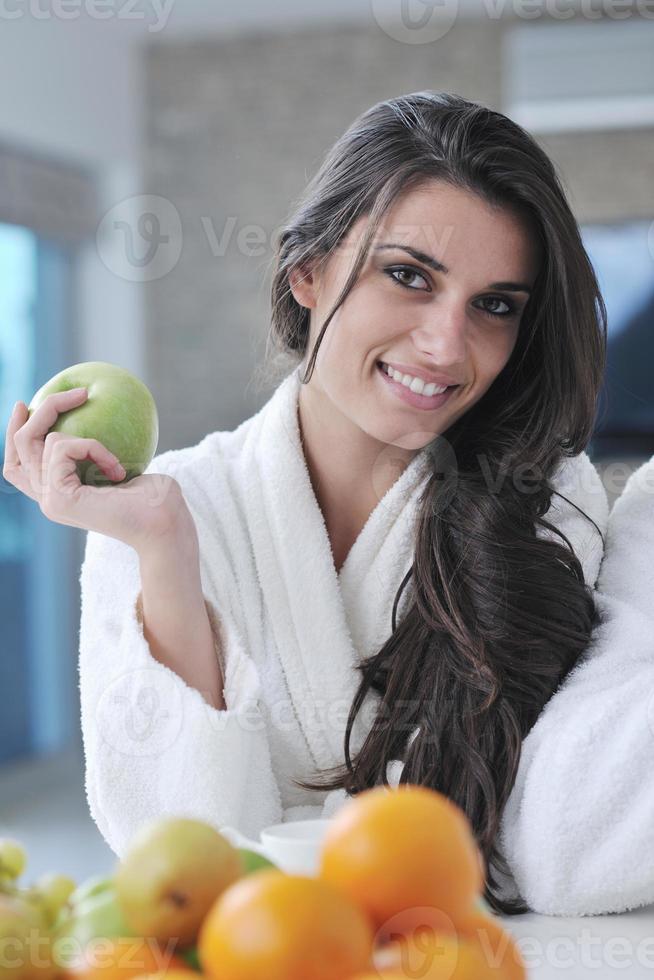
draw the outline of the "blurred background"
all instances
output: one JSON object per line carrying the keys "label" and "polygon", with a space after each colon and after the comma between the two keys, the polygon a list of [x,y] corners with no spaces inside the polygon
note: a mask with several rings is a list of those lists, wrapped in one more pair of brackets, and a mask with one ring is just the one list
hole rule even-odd
{"label": "blurred background", "polygon": [[[359,113],[381,99],[426,88],[455,92],[508,114],[534,134],[557,165],[603,289],[610,320],[609,366],[590,454],[604,478],[611,503],[634,467],[654,453],[654,393],[649,355],[654,345],[654,8],[642,0],[334,0],[227,3],[199,0],[0,0],[0,440],[15,400],[26,401],[51,376],[77,361],[108,360],[134,371],[152,390],[161,416],[158,452],[195,444],[210,430],[235,428],[271,395],[252,372],[263,359],[269,318],[270,265],[275,232],[328,148]],[[84,793],[77,679],[79,576],[85,533],[45,520],[37,506],[0,477],[0,833],[16,836],[29,847],[29,873],[55,869],[78,877],[110,868],[115,859],[89,816]]]}

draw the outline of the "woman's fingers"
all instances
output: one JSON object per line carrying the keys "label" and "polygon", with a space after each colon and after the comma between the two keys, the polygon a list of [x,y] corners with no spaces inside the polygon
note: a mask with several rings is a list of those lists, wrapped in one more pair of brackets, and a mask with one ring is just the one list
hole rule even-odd
{"label": "woman's fingers", "polygon": [[18,402],[10,416],[6,430],[3,469],[3,478],[27,495],[33,497],[31,486],[26,473],[21,473],[20,460],[15,443],[15,434],[24,423],[27,418],[28,410],[23,402]]}
{"label": "woman's fingers", "polygon": [[[177,533],[197,538],[197,531],[178,482],[168,474],[156,472],[133,477],[124,485],[125,472],[116,470],[117,459],[99,440],[71,437],[51,429],[58,414],[74,407],[77,401],[73,393],[58,393],[49,404],[56,412],[44,413],[41,406],[30,418],[27,406],[21,402],[8,421],[3,476],[26,495],[37,502],[44,516],[56,522],[105,534],[140,550],[153,542]],[[80,483],[77,463],[89,459],[112,481],[109,485],[94,487]]]}
{"label": "woman's fingers", "polygon": [[[70,438],[58,433],[49,433],[44,442],[41,511],[50,519],[60,522],[78,524],[71,520],[73,510],[77,511],[76,518],[83,516],[79,512],[79,502],[82,497],[88,496],[88,489],[81,484],[77,472],[76,462],[91,459],[111,479],[117,482],[125,476],[124,470],[118,471],[119,461],[104,445],[97,440],[89,438]],[[94,488],[95,493],[103,488]]]}
{"label": "woman's fingers", "polygon": [[38,409],[25,421],[26,409],[24,410],[22,423],[14,435],[14,443],[24,475],[31,485],[32,491],[29,495],[38,500],[42,494],[42,459],[45,436],[56,422],[59,415],[82,403],[87,395],[86,389],[59,392],[48,395]]}
{"label": "woman's fingers", "polygon": [[3,465],[3,475],[6,476],[8,471],[18,465],[19,460],[13,438],[17,430],[22,423],[26,409],[22,402],[17,402],[9,418],[5,438],[5,449]]}

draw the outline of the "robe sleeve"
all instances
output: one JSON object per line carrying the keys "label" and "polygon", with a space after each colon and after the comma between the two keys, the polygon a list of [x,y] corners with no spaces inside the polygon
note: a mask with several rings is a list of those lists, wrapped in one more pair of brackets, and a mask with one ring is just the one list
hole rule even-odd
{"label": "robe sleeve", "polygon": [[503,815],[500,841],[522,898],[536,912],[553,915],[587,915],[620,912],[654,902],[654,642],[651,575],[654,560],[654,456],[631,476],[608,518],[605,553],[601,563],[595,597],[601,620],[585,653],[544,708],[524,742],[517,778]]}
{"label": "robe sleeve", "polygon": [[143,632],[141,587],[138,555],[132,547],[97,532],[88,532],[80,575],[81,597],[80,639],[78,664],[86,793],[91,815],[110,848],[121,858],[137,828],[145,821],[170,815],[202,819],[218,828],[231,827],[255,839],[263,826],[281,821],[281,796],[273,774],[266,729],[260,702],[261,684],[257,669],[248,653],[235,620],[212,593],[203,592],[214,636],[220,636],[223,665],[225,710],[217,710],[176,673],[153,658]]}

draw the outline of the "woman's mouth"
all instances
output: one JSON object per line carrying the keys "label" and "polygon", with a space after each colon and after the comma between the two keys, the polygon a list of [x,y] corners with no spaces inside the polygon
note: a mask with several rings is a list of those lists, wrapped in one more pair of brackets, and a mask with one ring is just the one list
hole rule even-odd
{"label": "woman's mouth", "polygon": [[460,385],[448,386],[444,391],[430,395],[426,395],[413,391],[401,382],[390,377],[386,372],[383,362],[378,361],[376,365],[378,372],[390,391],[406,403],[415,408],[426,410],[433,410],[444,404]]}

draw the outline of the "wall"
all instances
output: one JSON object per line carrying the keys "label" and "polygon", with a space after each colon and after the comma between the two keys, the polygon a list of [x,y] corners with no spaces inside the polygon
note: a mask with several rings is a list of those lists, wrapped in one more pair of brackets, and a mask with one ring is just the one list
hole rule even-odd
{"label": "wall", "polygon": [[[148,285],[146,358],[151,368],[162,418],[162,449],[195,443],[210,429],[231,429],[254,412],[271,393],[255,385],[251,371],[263,357],[269,317],[271,238],[330,145],[358,113],[380,99],[424,88],[449,90],[502,110],[502,37],[509,19],[459,19],[443,43],[408,45],[394,42],[375,26],[312,27],[285,34],[254,33],[240,37],[148,44],[146,58],[147,134],[145,160],[148,189],[175,203],[183,228],[182,252],[173,270]],[[549,134],[540,140],[559,167],[579,221],[651,214],[652,131],[635,130],[561,135]],[[247,241],[237,239],[251,224],[260,227],[266,244],[257,254],[248,254]],[[215,242],[232,228],[231,238],[221,253]]]}
{"label": "wall", "polygon": [[[140,188],[140,150],[143,125],[139,49],[116,23],[94,21],[84,16],[76,20],[40,19],[26,14],[20,18],[0,21],[0,141],[10,146],[70,164],[82,164],[97,175],[100,214],[119,199],[135,193]],[[106,359],[119,362],[140,374],[146,373],[141,345],[143,334],[142,294],[138,286],[116,276],[99,257],[93,237],[78,254],[79,289],[76,300],[75,346],[80,360]],[[8,10],[19,9],[17,4],[6,4]],[[40,4],[37,9],[47,10],[47,5]]]}
{"label": "wall", "polygon": [[[147,141],[145,161],[148,187],[174,202],[183,220],[183,249],[175,270],[150,284],[147,306],[147,357],[158,385],[156,395],[162,417],[162,438],[166,447],[196,442],[209,429],[231,429],[258,408],[267,396],[251,382],[253,366],[263,357],[269,314],[271,238],[327,149],[357,114],[382,97],[426,87],[449,87],[470,98],[482,93],[491,105],[497,103],[500,79],[497,57],[478,58],[481,47],[497,52],[499,24],[463,21],[450,31],[447,46],[417,45],[411,52],[382,33],[363,26],[347,26],[274,35],[255,34],[237,39],[148,46],[147,58]],[[267,245],[252,257],[238,236],[249,224],[261,228]],[[217,239],[232,226],[233,234],[223,255],[211,251],[211,230]]]}

